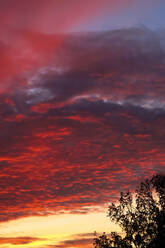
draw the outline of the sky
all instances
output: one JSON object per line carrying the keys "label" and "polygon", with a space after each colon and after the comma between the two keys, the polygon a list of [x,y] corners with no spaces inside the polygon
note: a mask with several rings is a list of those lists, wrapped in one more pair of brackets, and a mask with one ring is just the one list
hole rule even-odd
{"label": "sky", "polygon": [[121,232],[120,228],[109,220],[107,216],[108,205],[112,202],[116,202],[121,191],[134,190],[140,181],[151,176],[155,173],[164,172],[165,160],[165,90],[164,86],[165,70],[165,20],[164,16],[165,4],[163,0],[95,0],[88,1],[70,0],[37,0],[33,1],[11,0],[0,0],[0,7],[0,110],[0,248],[13,248],[17,247],[26,248],[91,248],[95,232],[100,233],[116,230]]}

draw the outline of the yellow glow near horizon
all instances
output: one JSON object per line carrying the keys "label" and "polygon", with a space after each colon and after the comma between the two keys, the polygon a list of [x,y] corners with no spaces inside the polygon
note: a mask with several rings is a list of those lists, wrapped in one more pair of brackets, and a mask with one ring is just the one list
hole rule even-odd
{"label": "yellow glow near horizon", "polygon": [[18,247],[25,248],[30,248],[35,247],[39,248],[44,246],[42,245],[54,244],[69,239],[73,239],[73,237],[79,234],[99,232],[105,232],[109,233],[110,231],[119,230],[118,226],[111,223],[106,215],[106,209],[101,212],[91,212],[87,214],[64,214],[36,217],[29,217],[7,222],[0,225],[1,231],[0,230],[1,237],[36,237],[44,240],[39,240],[28,244],[22,245],[0,245],[1,248],[11,247],[12,248]]}

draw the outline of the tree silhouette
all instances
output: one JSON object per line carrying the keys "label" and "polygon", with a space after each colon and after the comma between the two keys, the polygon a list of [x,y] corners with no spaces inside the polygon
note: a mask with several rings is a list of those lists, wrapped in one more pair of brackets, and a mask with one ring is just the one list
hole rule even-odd
{"label": "tree silhouette", "polygon": [[153,176],[150,180],[148,179],[140,183],[134,194],[129,191],[125,193],[121,192],[119,202],[119,204],[115,204],[113,203],[109,206],[108,213],[110,220],[118,224],[122,228],[123,236],[120,235],[112,231],[109,238],[104,232],[101,236],[94,238],[94,247],[97,248],[155,248],[161,248],[165,247],[165,175],[158,174]]}

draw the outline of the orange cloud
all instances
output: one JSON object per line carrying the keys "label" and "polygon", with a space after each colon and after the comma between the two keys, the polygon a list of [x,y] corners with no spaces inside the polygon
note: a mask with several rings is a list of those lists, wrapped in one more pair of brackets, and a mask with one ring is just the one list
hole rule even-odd
{"label": "orange cloud", "polygon": [[29,244],[36,241],[43,240],[43,239],[31,237],[17,237],[11,238],[13,237],[6,238],[0,237],[0,245],[7,244],[16,245],[20,245]]}

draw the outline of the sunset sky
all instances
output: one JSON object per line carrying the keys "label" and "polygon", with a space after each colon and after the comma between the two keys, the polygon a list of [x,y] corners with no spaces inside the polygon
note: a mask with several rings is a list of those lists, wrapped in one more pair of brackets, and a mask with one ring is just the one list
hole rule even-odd
{"label": "sunset sky", "polygon": [[165,0],[19,0],[18,0],[0,0],[0,139],[0,248],[91,248],[95,232],[100,233],[116,230],[120,231],[119,227],[110,222],[107,216],[108,203],[117,201],[120,191],[134,190],[138,183],[145,178],[164,171],[165,165],[165,8]]}

